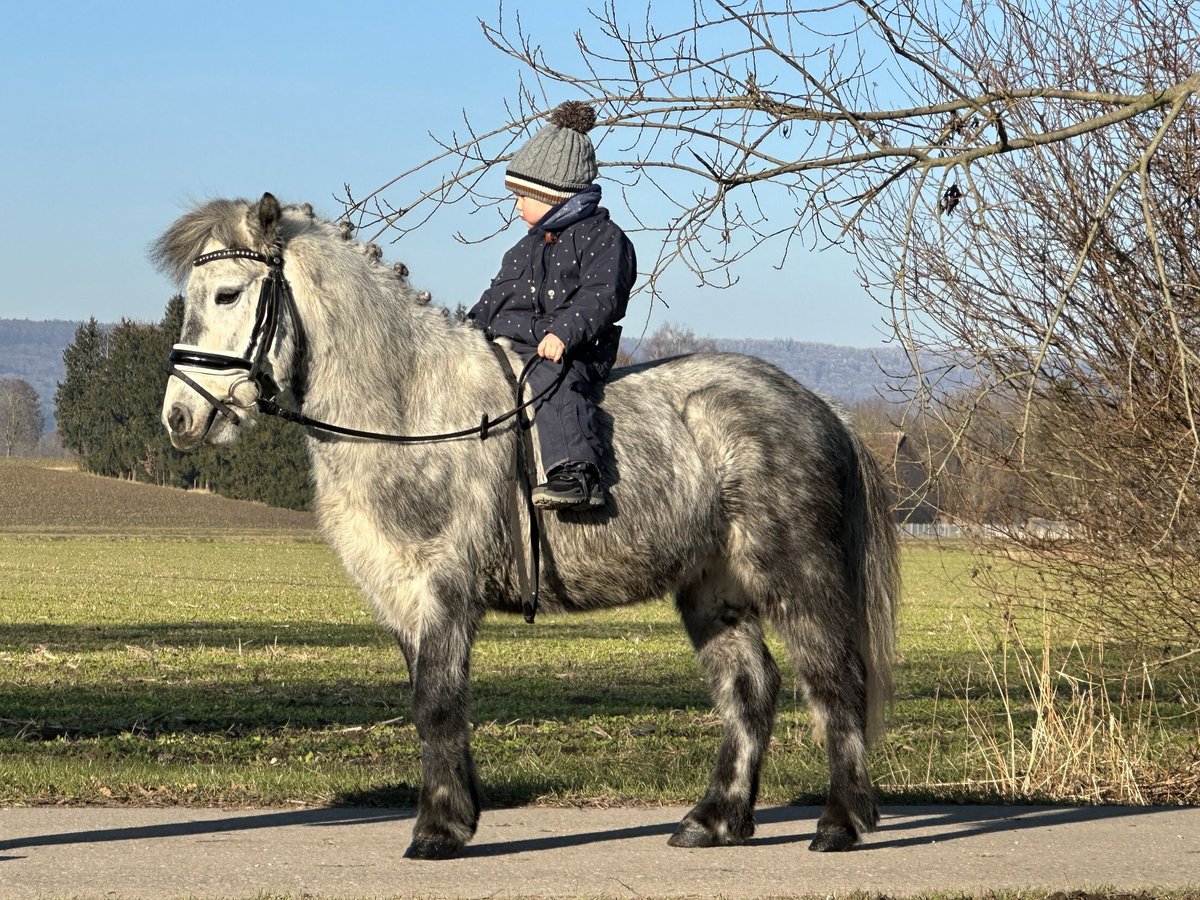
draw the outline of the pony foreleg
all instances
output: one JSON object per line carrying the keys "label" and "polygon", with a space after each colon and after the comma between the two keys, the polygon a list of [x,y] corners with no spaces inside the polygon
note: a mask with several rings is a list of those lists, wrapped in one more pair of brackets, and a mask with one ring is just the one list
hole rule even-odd
{"label": "pony foreleg", "polygon": [[455,855],[475,833],[481,806],[479,784],[469,745],[468,710],[468,683],[471,634],[460,625],[450,624],[424,632],[419,643],[414,667],[413,704],[415,722],[421,744],[422,780],[417,818],[405,857],[416,859],[444,859]]}
{"label": "pony foreleg", "polygon": [[754,812],[763,757],[771,735],[780,674],[763,640],[762,624],[753,610],[727,607],[710,594],[691,592],[681,594],[677,600],[688,631],[710,683],[714,703],[724,722],[724,735],[716,766],[706,796],[685,817],[668,843],[677,847],[706,847],[742,843],[754,833]]}

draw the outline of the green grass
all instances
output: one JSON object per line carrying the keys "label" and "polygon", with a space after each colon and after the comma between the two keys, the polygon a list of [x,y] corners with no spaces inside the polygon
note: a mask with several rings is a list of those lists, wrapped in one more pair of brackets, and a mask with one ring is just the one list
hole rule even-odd
{"label": "green grass", "polygon": [[[46,538],[0,533],[0,803],[400,803],[414,800],[419,764],[405,668],[393,644],[375,624],[330,550],[303,531],[228,541],[211,538]],[[502,803],[552,802],[589,804],[687,802],[703,793],[720,735],[699,671],[670,604],[665,601],[583,616],[541,616],[533,627],[508,614],[488,616],[473,657],[474,748],[490,801]],[[874,772],[891,796],[930,799],[987,795],[986,786],[972,785],[972,742],[961,711],[948,693],[981,658],[962,616],[983,611],[962,580],[972,562],[966,552],[916,545],[905,551],[906,599],[902,615],[897,699],[893,727],[875,755]],[[781,647],[772,645],[785,670],[785,690],[762,785],[766,802],[817,801],[827,789],[824,753],[808,736],[807,715]],[[1004,714],[999,692],[982,682],[973,698],[974,710]]]}

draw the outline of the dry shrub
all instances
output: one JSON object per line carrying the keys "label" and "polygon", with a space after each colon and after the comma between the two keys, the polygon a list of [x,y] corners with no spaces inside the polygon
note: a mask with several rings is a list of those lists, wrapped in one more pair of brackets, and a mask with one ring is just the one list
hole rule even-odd
{"label": "dry shrub", "polygon": [[[1145,658],[1122,663],[1107,659],[1102,641],[1071,642],[1065,651],[1057,646],[1050,616],[1043,615],[1040,643],[1031,647],[1010,616],[1005,617],[997,653],[968,622],[983,661],[983,678],[1002,704],[1001,713],[989,712],[971,698],[970,676],[959,701],[972,743],[967,754],[975,757],[976,780],[1007,799],[1136,804],[1200,802],[1200,751],[1195,743],[1183,748],[1171,740],[1180,730],[1165,727],[1169,717],[1189,717],[1200,728],[1197,683],[1176,669],[1196,657],[1192,654],[1152,663]],[[1160,697],[1161,683],[1174,696]]]}
{"label": "dry shrub", "polygon": [[1200,229],[1200,106],[1190,87],[1167,109],[1121,119],[1088,134],[1070,132],[1101,110],[1103,94],[1122,95],[1196,76],[1200,61],[1193,23],[1165,2],[1134,4],[1066,0],[1037,7],[1002,1],[989,7],[978,5],[956,48],[974,80],[1015,91],[1049,79],[1080,93],[1052,109],[1030,95],[996,113],[992,126],[1011,135],[1060,134],[1063,140],[948,169],[941,178],[927,178],[918,193],[884,197],[865,220],[858,258],[893,304],[898,332],[919,372],[906,383],[923,428],[926,469],[936,476],[942,515],[964,524],[985,541],[1001,535],[1027,567],[1062,587],[1054,609],[1152,648],[1166,641],[1188,650],[1200,647],[1200,409],[1200,269],[1194,249]]}

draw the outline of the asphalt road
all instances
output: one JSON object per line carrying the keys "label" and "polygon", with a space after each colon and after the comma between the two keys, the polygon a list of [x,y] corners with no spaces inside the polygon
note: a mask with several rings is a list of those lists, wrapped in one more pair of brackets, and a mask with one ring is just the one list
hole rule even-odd
{"label": "asphalt road", "polygon": [[338,897],[657,896],[749,897],[841,894],[859,890],[900,896],[936,890],[973,893],[1034,887],[1075,890],[1106,886],[1126,890],[1195,886],[1200,897],[1200,808],[931,806],[885,808],[881,828],[860,849],[839,855],[807,852],[819,810],[808,806],[760,809],[757,833],[744,847],[680,851],[665,844],[684,808],[586,810],[534,808],[487,810],[475,839],[461,858],[443,862],[413,862],[400,857],[410,837],[412,811],[349,808],[233,811],[200,809],[56,808],[0,809],[0,897],[156,897],[249,898],[263,893]]}

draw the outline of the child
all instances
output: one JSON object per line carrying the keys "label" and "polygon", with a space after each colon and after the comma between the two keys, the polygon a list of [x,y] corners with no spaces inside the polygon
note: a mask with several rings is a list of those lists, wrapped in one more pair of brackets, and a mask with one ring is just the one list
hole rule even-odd
{"label": "child", "polygon": [[621,328],[614,324],[623,317],[637,270],[633,245],[599,204],[601,194],[593,144],[586,135],[595,123],[595,111],[585,103],[571,100],[554,109],[547,124],[515,153],[506,171],[505,186],[516,195],[516,209],[530,230],[504,257],[499,272],[467,317],[489,337],[509,337],[525,362],[535,354],[547,360],[532,367],[526,388],[535,395],[562,375],[560,387],[536,405],[536,423],[546,481],[533,490],[534,504],[547,509],[578,509],[604,505],[607,496],[601,480],[603,449],[596,424],[596,410],[588,395],[593,385],[605,380],[617,354]]}

